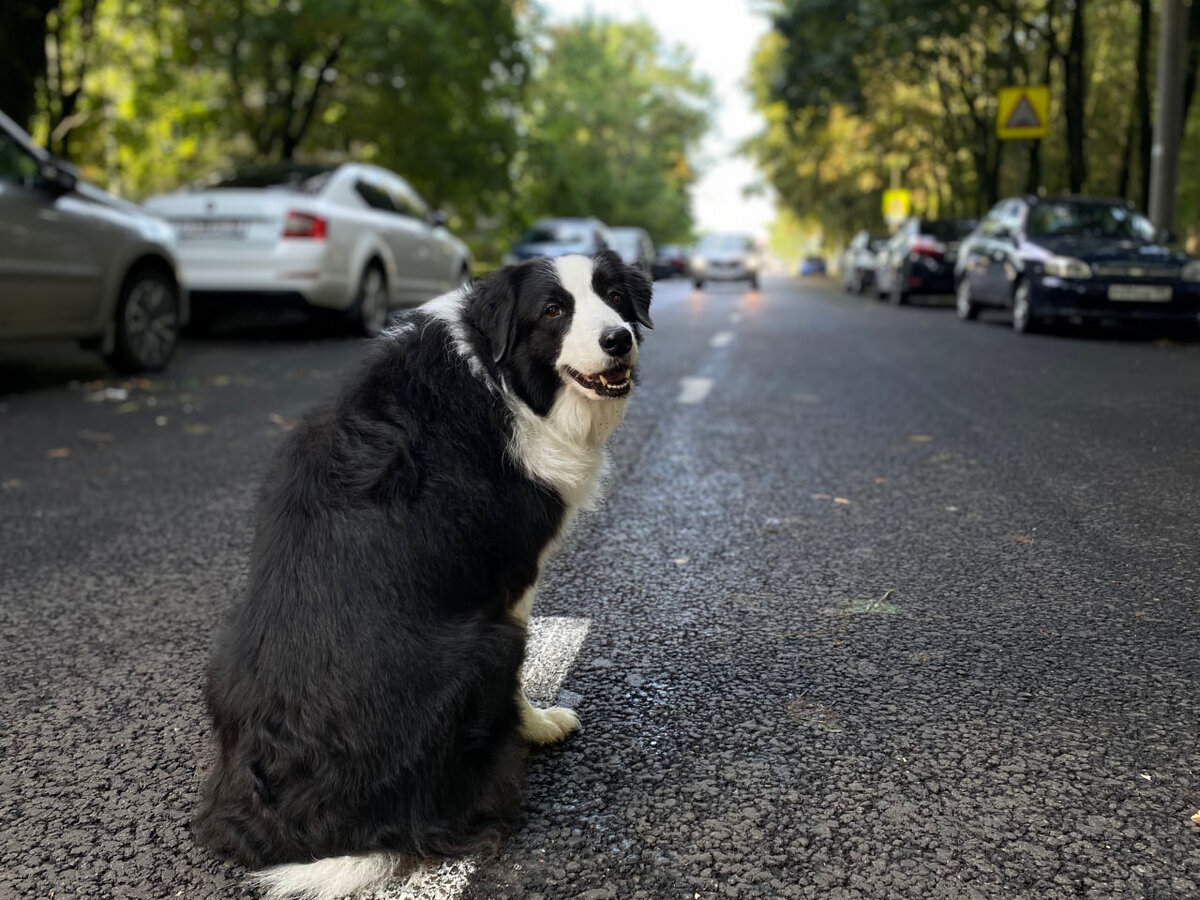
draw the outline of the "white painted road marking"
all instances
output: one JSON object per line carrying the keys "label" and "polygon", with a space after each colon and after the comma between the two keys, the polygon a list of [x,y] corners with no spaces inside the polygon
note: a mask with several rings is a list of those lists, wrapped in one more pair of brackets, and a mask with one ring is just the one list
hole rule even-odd
{"label": "white painted road marking", "polygon": [[707,378],[690,377],[680,379],[681,390],[676,402],[684,404],[699,404],[706,398],[713,385],[713,379]]}
{"label": "white painted road marking", "polygon": [[[590,626],[590,619],[563,617],[534,617],[530,620],[526,659],[523,671],[525,695],[538,704],[553,704],[558,700],[562,684],[585,640]],[[403,883],[365,896],[362,900],[457,900],[462,896],[477,865],[473,858],[447,861],[434,868],[419,870],[408,877]]]}
{"label": "white painted road marking", "polygon": [[727,346],[734,340],[735,336],[734,332],[730,331],[722,331],[714,335],[710,342],[710,346],[714,348],[719,348]]}

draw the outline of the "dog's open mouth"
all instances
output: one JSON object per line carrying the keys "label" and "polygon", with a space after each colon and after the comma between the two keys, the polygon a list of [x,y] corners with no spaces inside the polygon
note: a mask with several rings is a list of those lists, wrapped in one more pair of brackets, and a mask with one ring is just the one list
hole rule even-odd
{"label": "dog's open mouth", "polygon": [[585,375],[569,367],[567,371],[578,384],[602,397],[623,397],[629,394],[632,388],[631,369],[626,367],[617,367],[594,375]]}

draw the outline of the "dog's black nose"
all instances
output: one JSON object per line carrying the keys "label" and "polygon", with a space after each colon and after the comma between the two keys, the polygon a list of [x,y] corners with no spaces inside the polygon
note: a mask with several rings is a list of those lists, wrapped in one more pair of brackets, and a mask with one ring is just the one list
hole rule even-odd
{"label": "dog's black nose", "polygon": [[608,354],[614,356],[622,356],[628,353],[632,346],[633,338],[629,329],[623,326],[606,329],[600,336],[600,347]]}

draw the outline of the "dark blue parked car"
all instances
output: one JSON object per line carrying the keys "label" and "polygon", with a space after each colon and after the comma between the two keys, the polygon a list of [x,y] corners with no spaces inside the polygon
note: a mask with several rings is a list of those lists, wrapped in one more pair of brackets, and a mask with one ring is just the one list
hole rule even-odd
{"label": "dark blue parked car", "polygon": [[957,270],[957,311],[962,319],[974,319],[983,307],[1011,308],[1014,329],[1023,333],[1057,321],[1133,320],[1193,323],[1200,321],[1200,261],[1166,246],[1167,236],[1123,201],[1072,197],[1006,199],[995,206],[960,248]]}
{"label": "dark blue parked car", "polygon": [[554,257],[572,253],[593,254],[602,250],[613,248],[613,240],[608,227],[601,221],[593,217],[547,218],[535,222],[512,247],[502,260],[506,265],[537,257]]}

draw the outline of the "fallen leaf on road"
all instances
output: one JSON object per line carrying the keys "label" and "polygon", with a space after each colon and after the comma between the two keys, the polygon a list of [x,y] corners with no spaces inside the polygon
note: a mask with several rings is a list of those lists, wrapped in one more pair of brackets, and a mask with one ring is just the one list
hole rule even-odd
{"label": "fallen leaf on road", "polygon": [[889,480],[885,477],[877,477],[873,479],[875,484],[884,484]]}
{"label": "fallen leaf on road", "polygon": [[61,447],[59,448],[53,448],[46,451],[46,456],[51,459],[61,459],[69,457],[71,454],[71,448]]}
{"label": "fallen leaf on road", "polygon": [[277,413],[273,413],[268,416],[270,421],[277,426],[285,430],[292,430],[298,423],[298,419],[285,417]]}
{"label": "fallen leaf on road", "polygon": [[85,400],[89,402],[97,403],[109,401],[116,402],[121,402],[128,399],[128,390],[121,388],[108,387],[86,395]]}
{"label": "fallen leaf on road", "polygon": [[833,497],[833,503],[841,505],[848,505],[852,502],[845,498],[839,497]]}
{"label": "fallen leaf on road", "polygon": [[201,423],[188,423],[183,426],[183,431],[188,434],[197,435],[201,435],[209,433],[212,429],[209,425]]}
{"label": "fallen leaf on road", "polygon": [[0,488],[7,490],[14,490],[20,488],[22,484],[21,479],[13,478],[0,483]]}
{"label": "fallen leaf on road", "polygon": [[125,414],[138,411],[140,408],[140,404],[136,401],[129,401],[116,406],[116,412],[119,414]]}
{"label": "fallen leaf on road", "polygon": [[111,442],[115,440],[113,433],[90,431],[92,430],[83,430],[79,432],[79,437],[88,440],[96,442]]}
{"label": "fallen leaf on road", "polygon": [[812,494],[812,499],[819,500],[832,500],[833,496],[829,494],[822,493]]}
{"label": "fallen leaf on road", "polygon": [[688,557],[678,557],[673,559],[674,564],[682,566],[686,564],[690,561]]}
{"label": "fallen leaf on road", "polygon": [[908,441],[919,443],[926,443],[931,442],[935,439],[929,435],[911,435]]}
{"label": "fallen leaf on road", "polygon": [[1191,818],[1192,821],[1200,824],[1200,810],[1198,812],[1192,815]]}
{"label": "fallen leaf on road", "polygon": [[1034,537],[1023,535],[1019,535],[1009,538],[1009,541],[1013,543],[1026,544],[1030,544],[1034,542]]}

